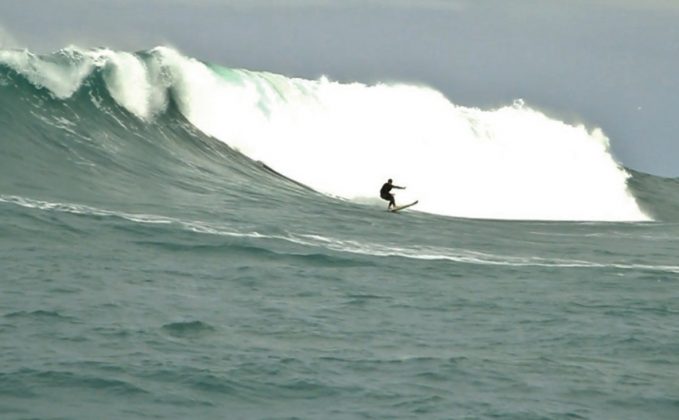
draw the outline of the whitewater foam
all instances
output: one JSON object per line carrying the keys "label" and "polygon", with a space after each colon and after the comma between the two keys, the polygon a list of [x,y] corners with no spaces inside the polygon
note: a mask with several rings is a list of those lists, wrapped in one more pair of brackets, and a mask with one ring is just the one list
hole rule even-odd
{"label": "whitewater foam", "polygon": [[56,98],[65,99],[73,95],[82,84],[85,79],[91,72],[95,64],[82,55],[78,49],[66,48],[54,54],[46,56],[41,56],[34,54],[27,50],[0,50],[0,63],[8,66],[25,77],[36,87],[48,89]]}
{"label": "whitewater foam", "polygon": [[151,79],[157,79],[156,75],[137,57],[128,53],[117,53],[107,50],[103,50],[100,57],[95,57],[99,60],[104,57],[106,71],[104,77],[109,91],[114,100],[141,119],[149,119],[166,108],[166,97],[163,89],[157,89],[151,84]]}
{"label": "whitewater foam", "polygon": [[248,83],[238,84],[226,78],[209,90],[222,101],[217,108],[227,112],[215,116],[213,104],[188,102],[187,116],[199,128],[289,177],[327,194],[355,200],[376,195],[376,191],[387,178],[393,178],[413,192],[404,199],[419,198],[419,210],[446,215],[483,218],[569,220],[648,220],[627,189],[626,182],[628,175],[608,152],[608,140],[600,129],[589,131],[583,126],[571,126],[525,106],[522,102],[491,111],[455,106],[438,92],[422,87],[402,85],[345,85],[325,80],[307,81],[276,76],[240,74]]}
{"label": "whitewater foam", "polygon": [[180,111],[195,127],[290,178],[326,194],[360,202],[376,195],[380,186],[388,177],[409,188],[397,195],[397,201],[419,198],[418,210],[460,217],[514,219],[633,221],[649,220],[627,188],[628,173],[610,156],[609,140],[601,130],[566,124],[520,102],[490,110],[457,106],[432,88],[400,84],[342,84],[325,79],[303,80],[268,73],[209,66],[163,46],[142,54],[97,50],[66,49],[50,56],[37,56],[25,51],[0,51],[0,61],[26,76],[32,83],[49,89],[61,100],[73,94],[95,67],[103,70],[107,89],[118,104],[142,120],[149,120],[166,108],[170,95]]}

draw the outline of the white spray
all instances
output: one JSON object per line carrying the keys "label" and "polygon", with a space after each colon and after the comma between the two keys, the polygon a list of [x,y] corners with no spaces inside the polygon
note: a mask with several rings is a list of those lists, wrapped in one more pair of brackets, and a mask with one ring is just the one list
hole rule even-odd
{"label": "white spray", "polygon": [[[112,96],[119,104],[141,118],[149,118],[164,106],[166,93],[169,87],[181,111],[197,128],[293,179],[329,195],[358,201],[377,196],[381,184],[389,178],[409,189],[397,194],[397,203],[412,198],[420,199],[418,210],[453,216],[483,218],[551,220],[648,220],[626,187],[627,174],[608,151],[609,141],[601,131],[566,124],[527,107],[520,101],[500,109],[486,110],[457,106],[431,88],[405,85],[384,85],[342,84],[322,79],[315,81],[288,78],[272,74],[210,67],[167,48],[155,48],[144,61],[125,53],[106,52],[106,65],[114,66],[107,83]],[[102,55],[99,51],[93,63],[100,66]]]}

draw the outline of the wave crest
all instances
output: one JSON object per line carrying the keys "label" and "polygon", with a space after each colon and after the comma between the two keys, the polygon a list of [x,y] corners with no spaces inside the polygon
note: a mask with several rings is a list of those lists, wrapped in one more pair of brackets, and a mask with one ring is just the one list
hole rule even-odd
{"label": "wave crest", "polygon": [[456,105],[432,88],[401,84],[341,84],[326,79],[302,80],[269,73],[210,66],[164,46],[136,54],[105,49],[87,50],[70,47],[51,55],[39,56],[26,51],[0,51],[0,63],[22,75],[35,86],[48,89],[57,99],[65,100],[79,90],[94,71],[100,72],[110,96],[117,104],[142,121],[152,120],[173,102],[180,113],[198,129],[289,178],[329,195],[359,202],[376,202],[377,190],[388,177],[408,186],[408,190],[399,194],[398,200],[420,199],[418,210],[451,216],[504,219],[637,221],[649,220],[627,188],[628,173],[608,151],[609,140],[601,130],[566,124],[520,102],[496,109],[484,110]]}

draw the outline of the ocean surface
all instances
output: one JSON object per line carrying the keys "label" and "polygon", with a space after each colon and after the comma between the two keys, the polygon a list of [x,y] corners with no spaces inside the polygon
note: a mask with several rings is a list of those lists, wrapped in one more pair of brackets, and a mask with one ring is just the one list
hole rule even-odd
{"label": "ocean surface", "polygon": [[[136,53],[71,47],[48,55],[0,49],[0,419],[678,419],[679,408],[679,181],[636,172],[622,166],[609,151],[611,141],[602,130],[556,120],[520,101],[495,109],[463,108],[430,87],[401,84],[340,84],[327,79],[305,80],[205,63],[164,47]],[[408,188],[396,192],[397,204],[419,198],[421,204],[393,215],[377,194],[387,177]]]}

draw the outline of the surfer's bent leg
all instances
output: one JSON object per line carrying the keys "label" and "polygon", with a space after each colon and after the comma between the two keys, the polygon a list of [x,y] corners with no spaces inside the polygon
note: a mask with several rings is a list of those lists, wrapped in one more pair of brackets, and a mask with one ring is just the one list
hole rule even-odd
{"label": "surfer's bent leg", "polygon": [[384,193],[380,195],[381,198],[389,202],[388,207],[388,209],[392,207],[393,206],[395,206],[394,199],[393,195],[388,193]]}

